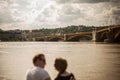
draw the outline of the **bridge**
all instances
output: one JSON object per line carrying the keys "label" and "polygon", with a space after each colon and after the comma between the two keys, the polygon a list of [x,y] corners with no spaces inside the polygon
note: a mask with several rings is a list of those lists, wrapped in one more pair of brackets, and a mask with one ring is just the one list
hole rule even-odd
{"label": "bridge", "polygon": [[114,26],[110,26],[107,28],[102,29],[97,31],[89,32],[84,32],[74,33],[68,34],[54,35],[48,36],[36,37],[35,40],[38,41],[91,41],[92,40],[98,42],[102,42],[106,40],[104,39],[108,39],[113,41],[114,42],[120,42],[120,25],[112,25]]}
{"label": "bridge", "polygon": [[92,38],[92,33],[90,32],[83,32],[79,33],[73,33],[69,34],[55,35],[48,36],[38,37],[37,36],[36,41],[79,41],[84,40],[82,41],[87,40],[91,40]]}
{"label": "bridge", "polygon": [[114,26],[110,26],[107,28],[103,29],[96,32],[96,41],[98,42],[102,42],[106,39],[108,39],[112,41],[113,42],[120,42],[120,25],[112,25]]}

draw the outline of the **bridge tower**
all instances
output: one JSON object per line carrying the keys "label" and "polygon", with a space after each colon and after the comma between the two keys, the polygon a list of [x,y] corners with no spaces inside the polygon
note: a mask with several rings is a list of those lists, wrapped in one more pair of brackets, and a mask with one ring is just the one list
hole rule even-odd
{"label": "bridge tower", "polygon": [[93,27],[92,34],[92,41],[96,41],[96,29],[97,28]]}
{"label": "bridge tower", "polygon": [[64,37],[64,41],[67,41],[66,35],[65,33],[63,39]]}
{"label": "bridge tower", "polygon": [[[107,38],[107,42],[113,42],[113,37],[114,33],[113,35],[113,29],[112,31],[111,26],[108,27]],[[106,41],[106,40],[105,39],[105,41]]]}

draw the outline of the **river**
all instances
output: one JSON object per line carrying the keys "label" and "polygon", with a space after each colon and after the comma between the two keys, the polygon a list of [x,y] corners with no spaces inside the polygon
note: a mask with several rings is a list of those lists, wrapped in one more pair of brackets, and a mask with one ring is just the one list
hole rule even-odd
{"label": "river", "polygon": [[75,75],[76,79],[77,80],[120,80],[120,44],[107,44],[103,43],[83,42],[0,42],[0,80],[25,80],[25,74],[27,70],[28,69],[32,67],[33,67],[32,60],[33,56],[38,53],[44,53],[46,57],[47,63],[45,68],[49,73],[52,79],[53,80],[57,74],[57,72],[54,67],[54,61],[56,57],[61,57],[65,58],[68,62],[68,71],[73,73]]}

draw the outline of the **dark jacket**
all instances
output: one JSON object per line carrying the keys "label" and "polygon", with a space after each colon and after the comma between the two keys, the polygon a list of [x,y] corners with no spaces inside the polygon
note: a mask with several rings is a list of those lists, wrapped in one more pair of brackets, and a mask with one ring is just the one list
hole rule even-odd
{"label": "dark jacket", "polygon": [[61,75],[56,77],[55,80],[75,80],[75,78],[73,74],[72,73],[69,75],[65,76]]}

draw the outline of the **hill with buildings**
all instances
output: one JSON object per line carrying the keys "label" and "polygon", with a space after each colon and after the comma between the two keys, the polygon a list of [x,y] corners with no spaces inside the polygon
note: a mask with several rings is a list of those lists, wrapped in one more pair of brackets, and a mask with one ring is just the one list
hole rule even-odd
{"label": "hill with buildings", "polygon": [[32,41],[33,39],[33,37],[38,37],[45,36],[56,35],[67,34],[71,33],[86,32],[92,32],[92,31],[94,27],[97,31],[98,30],[102,29],[109,26],[98,26],[100,27],[92,26],[87,26],[81,25],[75,26],[77,25],[72,25],[70,26],[69,26],[61,28],[62,27],[58,28],[50,29],[46,29],[42,28],[44,29],[29,30],[18,30],[20,29],[15,30],[11,30],[5,31],[1,29],[0,30],[0,41]]}

